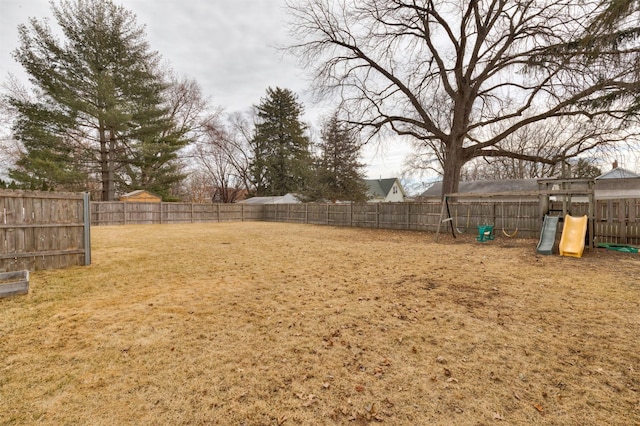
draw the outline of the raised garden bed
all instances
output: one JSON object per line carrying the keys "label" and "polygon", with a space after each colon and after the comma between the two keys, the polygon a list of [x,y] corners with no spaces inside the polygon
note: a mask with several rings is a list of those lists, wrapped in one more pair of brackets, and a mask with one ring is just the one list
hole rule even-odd
{"label": "raised garden bed", "polygon": [[0,297],[6,297],[16,295],[27,294],[29,289],[29,271],[24,270],[22,271],[6,272],[0,273]]}

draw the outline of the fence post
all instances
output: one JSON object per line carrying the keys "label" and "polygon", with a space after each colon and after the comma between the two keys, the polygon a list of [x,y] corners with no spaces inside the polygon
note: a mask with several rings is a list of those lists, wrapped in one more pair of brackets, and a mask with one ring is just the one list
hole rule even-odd
{"label": "fence post", "polygon": [[406,203],[405,205],[406,211],[406,229],[409,230],[410,228],[410,209],[411,205],[410,203]]}
{"label": "fence post", "polygon": [[380,226],[380,217],[379,219],[380,213],[380,208],[379,210],[380,203],[376,203],[376,228],[379,228]]}
{"label": "fence post", "polygon": [[353,202],[349,203],[349,226],[352,227],[353,227]]}
{"label": "fence post", "polygon": [[126,225],[127,223],[127,206],[126,202],[122,202],[123,204],[123,225]]}
{"label": "fence post", "polygon": [[90,235],[91,213],[90,195],[88,191],[83,194],[84,221],[84,262],[85,266],[91,265],[91,246]]}
{"label": "fence post", "polygon": [[494,201],[492,201],[492,222],[497,228],[497,219],[496,206],[496,202]]}
{"label": "fence post", "polygon": [[618,208],[618,216],[620,225],[620,242],[623,244],[627,244],[627,219],[626,221],[627,213],[627,200],[622,199],[617,202],[619,203]]}

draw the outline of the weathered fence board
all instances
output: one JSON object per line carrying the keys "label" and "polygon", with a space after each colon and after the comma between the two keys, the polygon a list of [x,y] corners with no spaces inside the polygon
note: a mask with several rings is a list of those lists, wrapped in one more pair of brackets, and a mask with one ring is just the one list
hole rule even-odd
{"label": "weathered fence board", "polygon": [[88,230],[89,224],[84,215],[86,205],[88,209],[88,194],[82,194],[0,190],[0,271],[8,271],[50,269],[90,263],[90,245],[88,239]]}

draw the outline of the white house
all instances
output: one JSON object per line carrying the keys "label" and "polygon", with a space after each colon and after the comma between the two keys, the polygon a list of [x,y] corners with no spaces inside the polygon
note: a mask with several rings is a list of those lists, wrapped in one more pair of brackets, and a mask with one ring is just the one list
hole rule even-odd
{"label": "white house", "polygon": [[389,178],[387,179],[365,179],[365,182],[368,188],[368,202],[403,202],[406,196],[405,192],[398,178]]}

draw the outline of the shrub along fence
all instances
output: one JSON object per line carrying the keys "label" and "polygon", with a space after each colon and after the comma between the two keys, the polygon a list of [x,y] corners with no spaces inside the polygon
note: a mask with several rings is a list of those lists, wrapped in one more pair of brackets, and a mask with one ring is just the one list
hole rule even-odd
{"label": "shrub along fence", "polygon": [[34,270],[60,268],[75,265],[89,265],[91,260],[90,243],[89,199],[87,194],[20,191],[0,190],[0,271]]}

